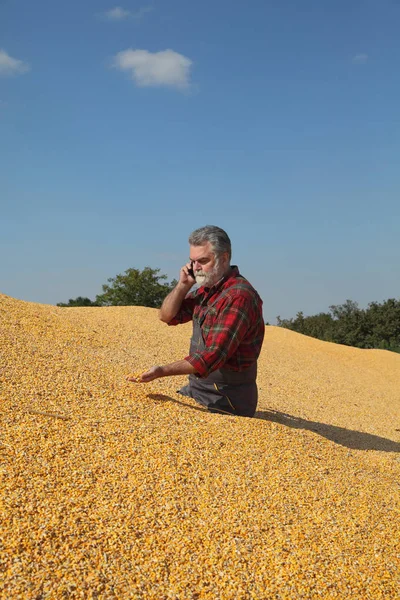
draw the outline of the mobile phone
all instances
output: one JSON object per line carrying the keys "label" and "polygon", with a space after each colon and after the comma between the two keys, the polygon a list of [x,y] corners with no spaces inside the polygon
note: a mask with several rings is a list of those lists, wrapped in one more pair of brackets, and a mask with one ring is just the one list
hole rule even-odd
{"label": "mobile phone", "polygon": [[193,278],[195,279],[195,275],[193,269],[193,262],[191,262],[191,266],[188,270],[189,275]]}

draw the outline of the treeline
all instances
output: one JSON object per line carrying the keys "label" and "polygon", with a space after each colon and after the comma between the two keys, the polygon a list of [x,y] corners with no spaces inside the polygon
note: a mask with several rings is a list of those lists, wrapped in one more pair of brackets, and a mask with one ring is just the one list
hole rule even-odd
{"label": "treeline", "polygon": [[388,299],[382,303],[371,302],[366,309],[360,309],[358,303],[348,299],[344,304],[329,306],[329,312],[310,316],[304,316],[303,312],[298,312],[295,319],[281,319],[278,315],[277,320],[278,326],[286,328],[308,336],[331,342],[362,348],[369,348],[384,349],[400,353],[400,300]]}
{"label": "treeline", "polygon": [[167,275],[160,274],[160,269],[153,269],[149,267],[145,267],[142,271],[133,268],[127,269],[124,273],[108,279],[106,284],[102,286],[103,293],[98,294],[93,302],[90,298],[80,296],[65,303],[60,302],[56,306],[67,307],[90,306],[143,306],[155,308],[159,308],[164,299],[177,284],[175,278],[171,283],[165,282]]}

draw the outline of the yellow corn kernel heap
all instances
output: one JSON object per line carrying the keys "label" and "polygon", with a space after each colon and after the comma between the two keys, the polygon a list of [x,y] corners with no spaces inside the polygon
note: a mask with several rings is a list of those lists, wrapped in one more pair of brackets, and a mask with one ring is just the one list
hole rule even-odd
{"label": "yellow corn kernel heap", "polygon": [[153,365],[179,360],[187,354],[191,324],[172,329],[157,321],[157,310],[138,307],[64,308],[21,302],[0,294],[0,599],[125,598],[149,600],[347,598],[365,600],[393,599],[399,596],[399,423],[400,355],[378,350],[360,350],[322,342],[280,328],[268,327],[259,365],[259,409],[255,419],[210,414],[190,400],[175,393],[187,378],[164,378],[141,386],[126,381],[127,373],[142,373]]}

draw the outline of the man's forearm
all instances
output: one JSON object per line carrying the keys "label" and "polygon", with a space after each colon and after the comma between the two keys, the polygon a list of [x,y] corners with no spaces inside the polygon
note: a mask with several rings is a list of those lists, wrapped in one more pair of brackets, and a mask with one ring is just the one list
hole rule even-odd
{"label": "man's forearm", "polygon": [[183,375],[193,374],[196,373],[196,369],[186,360],[181,360],[176,362],[161,366],[160,365],[161,372],[160,376],[162,377],[166,376]]}
{"label": "man's forearm", "polygon": [[159,316],[160,320],[167,323],[173,319],[176,315],[180,309],[183,301],[186,295],[192,286],[184,285],[179,282],[176,286],[164,300],[162,305],[160,309]]}
{"label": "man's forearm", "polygon": [[164,377],[178,375],[189,375],[197,372],[195,368],[185,359],[161,366],[154,366],[139,376],[135,375],[126,376],[126,380],[138,383],[147,383],[159,378]]}

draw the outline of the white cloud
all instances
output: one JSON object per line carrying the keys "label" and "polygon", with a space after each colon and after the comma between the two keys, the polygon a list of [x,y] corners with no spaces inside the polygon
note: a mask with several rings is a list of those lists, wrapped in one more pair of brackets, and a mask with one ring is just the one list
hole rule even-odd
{"label": "white cloud", "polygon": [[128,49],[118,53],[114,58],[113,66],[118,69],[123,71],[127,71],[135,82],[139,87],[158,86],[166,86],[175,87],[182,90],[190,87],[190,72],[192,61],[188,58],[170,49],[158,52],[152,53],[146,50],[136,49]]}
{"label": "white cloud", "polygon": [[119,6],[117,6],[103,13],[103,15],[107,20],[112,21],[121,21],[126,19],[131,18],[138,20],[142,18],[143,15],[153,10],[153,6],[142,7],[136,11],[131,11],[123,8]]}
{"label": "white cloud", "polygon": [[352,60],[353,64],[364,64],[366,63],[368,59],[368,55],[366,54],[361,53],[356,55],[352,58]]}
{"label": "white cloud", "polygon": [[25,73],[30,70],[29,65],[20,60],[16,59],[12,57],[5,51],[0,49],[0,75],[10,75],[21,74]]}
{"label": "white cloud", "polygon": [[123,20],[130,16],[130,11],[126,10],[121,7],[118,6],[105,12],[104,15],[108,20],[114,21],[118,21]]}

